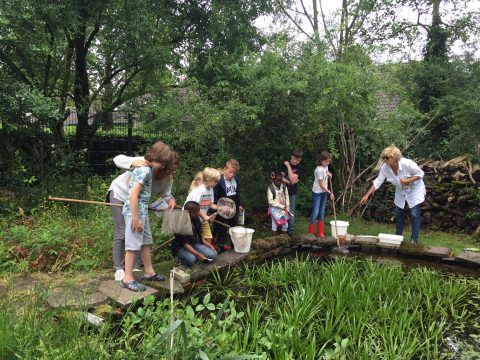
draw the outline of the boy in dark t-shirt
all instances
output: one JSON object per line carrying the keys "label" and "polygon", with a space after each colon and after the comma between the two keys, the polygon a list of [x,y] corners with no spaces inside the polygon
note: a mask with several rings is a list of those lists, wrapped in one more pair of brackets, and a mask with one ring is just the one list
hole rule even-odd
{"label": "boy in dark t-shirt", "polygon": [[295,222],[295,217],[297,194],[297,185],[304,173],[304,168],[302,164],[300,164],[303,155],[303,151],[300,149],[295,149],[292,153],[290,160],[286,160],[279,168],[284,175],[283,181],[288,187],[290,207],[290,212],[293,216],[290,217],[288,224],[288,228],[287,232],[289,236],[293,236],[294,232]]}

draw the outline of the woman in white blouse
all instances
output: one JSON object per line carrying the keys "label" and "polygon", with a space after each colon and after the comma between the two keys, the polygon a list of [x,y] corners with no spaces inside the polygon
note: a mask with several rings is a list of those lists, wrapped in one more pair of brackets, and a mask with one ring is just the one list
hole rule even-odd
{"label": "woman in white blouse", "polygon": [[399,149],[394,146],[389,146],[382,151],[382,158],[385,163],[381,166],[380,171],[372,186],[360,200],[361,205],[366,203],[370,195],[374,193],[383,183],[386,180],[395,186],[395,198],[394,198],[396,218],[396,235],[402,235],[404,227],[404,214],[405,204],[408,204],[412,220],[412,230],[411,239],[412,243],[418,243],[421,219],[421,205],[425,199],[425,186],[423,181],[424,173],[414,161],[409,159],[403,158]]}
{"label": "woman in white blouse", "polygon": [[[108,191],[107,199],[110,203],[123,204],[128,195],[128,185],[131,173],[134,167],[149,166],[149,163],[142,157],[128,157],[124,155],[118,155],[113,160],[116,166],[121,169],[126,171],[113,180]],[[175,208],[176,204],[175,200],[171,193],[173,181],[173,176],[177,168],[179,161],[179,157],[177,153],[173,151],[171,160],[166,167],[154,172],[152,184],[152,195],[162,199],[168,204],[168,208]],[[125,227],[124,218],[122,214],[122,208],[112,206],[111,209],[114,226],[113,243],[113,259],[115,271],[115,281],[123,280],[124,274]],[[134,268],[139,269],[141,262],[140,256],[136,256]]]}

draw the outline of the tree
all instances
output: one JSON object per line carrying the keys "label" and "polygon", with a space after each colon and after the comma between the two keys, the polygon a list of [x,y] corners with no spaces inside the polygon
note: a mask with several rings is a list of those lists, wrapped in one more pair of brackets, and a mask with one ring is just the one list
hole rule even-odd
{"label": "tree", "polygon": [[[53,130],[57,143],[64,140],[62,124],[69,113],[69,105],[74,103],[78,121],[72,150],[89,149],[98,128],[104,124],[109,113],[126,102],[144,94],[149,86],[157,87],[168,82],[171,76],[165,65],[174,63],[172,36],[175,4],[162,1],[124,1],[110,0],[106,1],[84,0],[78,1],[66,0],[49,4],[36,0],[24,1],[15,0],[2,3],[2,37],[0,41],[0,58],[2,69],[7,72],[17,81],[56,105],[56,111],[48,114],[34,114],[38,123],[48,126]],[[92,107],[97,107],[94,115],[90,112]]]}

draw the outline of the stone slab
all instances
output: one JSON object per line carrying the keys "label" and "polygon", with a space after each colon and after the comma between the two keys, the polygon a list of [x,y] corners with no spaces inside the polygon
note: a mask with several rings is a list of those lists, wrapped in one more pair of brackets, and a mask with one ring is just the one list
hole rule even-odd
{"label": "stone slab", "polygon": [[[170,293],[170,283],[168,278],[166,282],[159,282],[145,283],[145,285],[150,286],[155,289],[159,291],[159,294],[165,295],[165,294],[169,295]],[[174,279],[173,286],[173,294],[175,295],[182,294],[184,293],[184,289],[181,283],[175,280]]]}
{"label": "stone slab", "polygon": [[314,243],[317,245],[337,245],[337,241],[334,237],[330,236],[326,236],[322,238],[317,238],[316,242]]}
{"label": "stone slab", "polygon": [[400,244],[391,244],[379,242],[378,241],[377,245],[379,248],[384,249],[391,249],[398,250],[400,248]]}
{"label": "stone slab", "polygon": [[311,243],[316,241],[317,239],[317,237],[313,234],[302,234],[304,235],[295,236],[294,239],[295,243],[299,244],[306,243]]}
{"label": "stone slab", "polygon": [[177,267],[174,267],[172,270],[174,274],[174,279],[180,283],[181,284],[187,283],[190,282],[190,274],[186,271]]}
{"label": "stone slab", "polygon": [[234,251],[227,251],[220,254],[216,257],[215,261],[217,261],[225,263],[232,265],[234,265],[246,259],[248,253],[238,253]]}
{"label": "stone slab", "polygon": [[188,272],[190,275],[190,282],[194,283],[193,282],[204,279],[210,276],[210,271],[204,269],[197,266],[194,266],[188,270]]}
{"label": "stone slab", "polygon": [[378,243],[378,237],[374,236],[360,235],[356,235],[354,238],[354,243],[357,244],[374,244]]}
{"label": "stone slab", "polygon": [[423,253],[424,255],[437,258],[446,258],[451,257],[452,253],[452,251],[450,248],[438,246],[426,246],[426,247]]}
{"label": "stone slab", "polygon": [[479,267],[480,267],[480,253],[476,252],[467,251],[463,251],[461,254],[456,257],[456,259],[458,262]]}
{"label": "stone slab", "polygon": [[47,302],[50,307],[57,308],[63,307],[76,308],[91,308],[96,307],[107,302],[108,300],[107,296],[102,293],[98,291],[87,293],[83,292],[80,288],[72,287],[61,287],[53,289],[49,294],[47,298]]}
{"label": "stone slab", "polygon": [[143,300],[146,296],[151,295],[157,296],[159,292],[157,290],[147,286],[146,290],[142,292],[133,292],[127,289],[120,287],[119,282],[112,280],[103,281],[100,285],[99,291],[105,295],[113,301],[121,308],[125,308],[135,303],[135,302]]}

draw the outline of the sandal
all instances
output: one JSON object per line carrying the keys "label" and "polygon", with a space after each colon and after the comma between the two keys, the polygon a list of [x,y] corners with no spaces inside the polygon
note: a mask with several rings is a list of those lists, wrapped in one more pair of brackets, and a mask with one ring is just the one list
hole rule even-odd
{"label": "sandal", "polygon": [[141,281],[151,281],[162,282],[166,281],[166,277],[157,273],[155,273],[155,274],[151,276],[147,276],[143,275],[141,277]]}
{"label": "sandal", "polygon": [[125,288],[134,292],[142,292],[146,290],[146,286],[142,284],[141,284],[134,280],[128,283],[125,283],[122,279],[120,282],[120,286],[123,288]]}

